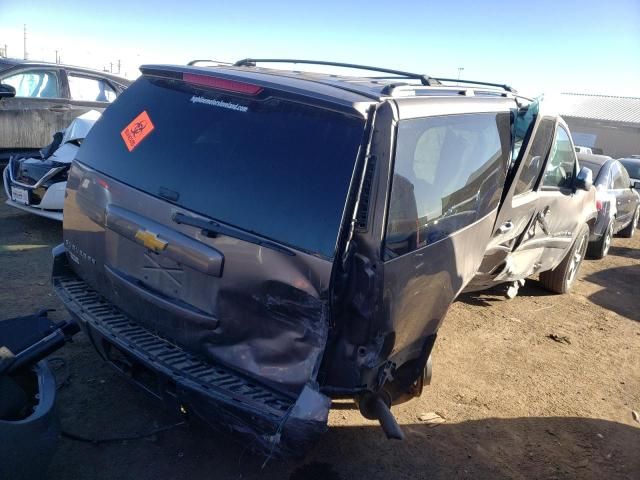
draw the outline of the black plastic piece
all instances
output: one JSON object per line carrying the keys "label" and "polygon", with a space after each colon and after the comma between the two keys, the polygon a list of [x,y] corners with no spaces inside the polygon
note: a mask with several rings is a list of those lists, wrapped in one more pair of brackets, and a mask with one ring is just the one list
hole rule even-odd
{"label": "black plastic piece", "polygon": [[[57,446],[60,430],[55,408],[56,387],[55,378],[46,361],[41,361],[31,369],[21,373],[22,378],[31,378],[33,383],[37,384],[37,391],[27,393],[34,396],[37,402],[28,416],[16,421],[5,418],[0,418],[0,479],[29,480],[46,478],[46,471]],[[3,390],[0,396],[7,392]]]}
{"label": "black plastic piece", "polygon": [[41,311],[34,315],[6,320],[0,322],[0,345],[6,348],[13,354],[13,358],[9,359],[5,358],[0,367],[0,375],[13,373],[20,369],[34,365],[39,361],[60,348],[75,334],[79,331],[79,327],[71,321],[56,323],[47,318],[47,311]]}
{"label": "black plastic piece", "polygon": [[[247,58],[236,62],[232,65],[239,67],[255,67],[257,63],[284,63],[303,64],[331,66],[348,68],[378,72],[391,74],[401,78],[407,78],[420,80],[421,84],[427,86],[433,86],[441,84],[438,80],[425,74],[421,74],[392,69],[339,62],[306,60],[300,59],[257,59]],[[380,78],[387,78],[385,77],[377,77]]]}
{"label": "black plastic piece", "polygon": [[201,229],[202,234],[213,238],[220,234],[232,237],[286,254],[286,255],[295,256],[295,252],[287,248],[265,239],[257,235],[227,226],[214,221],[194,217],[180,213],[175,213],[172,218],[174,223],[192,226]]}

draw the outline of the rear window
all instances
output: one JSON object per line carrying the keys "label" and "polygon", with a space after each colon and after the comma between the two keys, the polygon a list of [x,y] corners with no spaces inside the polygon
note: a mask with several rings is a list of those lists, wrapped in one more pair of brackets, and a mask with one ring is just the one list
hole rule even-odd
{"label": "rear window", "polygon": [[[143,77],[130,86],[106,112],[83,144],[77,160],[103,173],[138,189],[157,196],[162,192],[172,192],[178,197],[172,202],[214,219],[328,258],[334,257],[337,237],[354,166],[364,130],[364,119],[271,96],[264,92],[258,97],[240,97],[210,90],[196,89],[181,83]],[[120,133],[137,118],[144,120],[148,132],[143,132],[130,152]]]}
{"label": "rear window", "polygon": [[504,184],[510,153],[510,114],[505,112],[455,115],[403,120],[399,124],[386,238],[386,258],[393,258],[436,242],[475,222],[497,207]]}

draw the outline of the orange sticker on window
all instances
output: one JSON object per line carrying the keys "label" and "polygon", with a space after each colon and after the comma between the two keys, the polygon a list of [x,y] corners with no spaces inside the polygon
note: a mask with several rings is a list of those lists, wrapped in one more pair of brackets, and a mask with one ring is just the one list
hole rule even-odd
{"label": "orange sticker on window", "polygon": [[129,125],[122,130],[121,135],[127,147],[130,152],[139,145],[140,142],[145,138],[154,130],[154,126],[149,116],[146,111],[144,111],[136,117]]}

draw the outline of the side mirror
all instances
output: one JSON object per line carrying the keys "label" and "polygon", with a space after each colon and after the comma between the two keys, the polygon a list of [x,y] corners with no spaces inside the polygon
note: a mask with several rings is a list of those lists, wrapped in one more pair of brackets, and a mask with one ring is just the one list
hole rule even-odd
{"label": "side mirror", "polygon": [[579,172],[576,178],[574,185],[576,189],[581,189],[587,191],[589,191],[593,185],[593,175],[592,170],[586,167],[582,167]]}
{"label": "side mirror", "polygon": [[633,183],[632,188],[636,190],[640,191],[640,181],[637,181]]}
{"label": "side mirror", "polygon": [[10,98],[15,96],[16,95],[16,91],[14,87],[10,85],[6,84],[1,84],[0,82],[0,99],[5,98]]}

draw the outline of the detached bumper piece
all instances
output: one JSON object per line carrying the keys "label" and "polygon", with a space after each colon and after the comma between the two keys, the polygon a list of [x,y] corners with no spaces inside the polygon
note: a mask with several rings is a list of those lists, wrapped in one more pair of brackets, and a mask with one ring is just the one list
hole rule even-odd
{"label": "detached bumper piece", "polygon": [[298,397],[273,389],[222,365],[205,362],[178,346],[142,327],[94,291],[68,267],[64,253],[54,258],[53,285],[56,292],[102,356],[135,383],[176,411],[193,413],[214,427],[222,427],[240,438],[252,450],[272,457],[302,457],[326,430],[330,400],[312,386],[305,386]]}
{"label": "detached bumper piece", "polygon": [[77,330],[77,326],[71,322],[55,323],[47,317],[47,311],[43,310],[32,315],[4,320],[0,320],[0,479],[27,480],[45,477],[48,466],[58,444],[59,424],[55,407],[56,395],[56,384],[54,375],[44,358],[51,353],[64,345]]}

